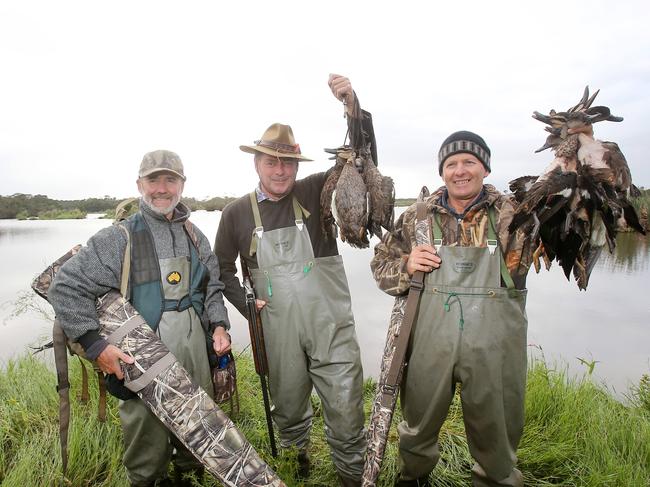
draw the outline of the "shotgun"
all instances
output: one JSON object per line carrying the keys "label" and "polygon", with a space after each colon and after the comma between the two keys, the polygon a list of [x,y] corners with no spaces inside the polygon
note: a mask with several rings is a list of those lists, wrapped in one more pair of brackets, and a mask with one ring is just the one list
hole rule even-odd
{"label": "shotgun", "polygon": [[272,456],[277,458],[277,451],[272,420],[271,413],[268,389],[266,378],[268,374],[268,366],[261,318],[256,306],[256,298],[248,267],[244,259],[240,257],[240,262],[242,271],[248,317],[249,331],[254,362],[256,372],[260,378],[265,413]]}

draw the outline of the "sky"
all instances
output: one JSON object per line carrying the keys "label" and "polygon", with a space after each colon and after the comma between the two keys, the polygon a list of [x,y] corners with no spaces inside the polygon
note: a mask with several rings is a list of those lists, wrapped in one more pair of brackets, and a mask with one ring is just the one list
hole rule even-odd
{"label": "sky", "polygon": [[647,1],[534,2],[296,1],[189,2],[153,1],[50,1],[12,0],[0,3],[0,195],[43,194],[56,199],[136,196],[137,169],[144,153],[158,149],[175,150],[183,160],[188,178],[183,194],[200,199],[217,196],[238,196],[250,191],[257,183],[252,157],[237,148],[260,138],[266,127],[275,122],[290,124],[303,153],[315,161],[300,164],[299,177],[327,169],[331,164],[322,148],[340,146],[347,130],[342,107],[326,86],[329,72],[348,75],[363,107],[373,114],[381,173],[394,177],[397,197],[415,197],[423,184],[436,189],[442,182],[438,175],[436,155],[442,141],[455,130],[471,130],[483,136],[492,151],[492,172],[486,181],[504,190],[508,181],[524,174],[540,174],[552,159],[551,152],[533,153],[545,140],[544,124],[530,118],[533,111],[565,110],[578,102],[585,86],[601,90],[594,105],[605,105],[625,120],[621,123],[602,122],[595,126],[595,137],[617,142],[627,158],[636,185],[650,188],[650,34],[647,27],[650,5]]}

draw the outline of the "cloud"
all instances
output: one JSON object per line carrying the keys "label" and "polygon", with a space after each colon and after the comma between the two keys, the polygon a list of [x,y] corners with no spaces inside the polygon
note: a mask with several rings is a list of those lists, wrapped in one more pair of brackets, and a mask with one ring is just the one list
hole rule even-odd
{"label": "cloud", "polygon": [[423,182],[435,188],[439,183],[435,159],[440,142],[453,130],[468,129],[482,134],[494,152],[491,182],[503,189],[507,181],[523,174],[536,174],[547,165],[551,153],[532,154],[546,139],[542,124],[529,117],[533,110],[566,109],[578,100],[586,83],[602,90],[598,100],[626,119],[622,124],[598,124],[596,136],[618,142],[627,156],[637,185],[650,186],[650,170],[644,160],[648,150],[650,62],[650,38],[644,25],[650,9],[644,2],[626,2],[615,9],[606,1],[577,4],[554,1],[532,6],[518,2],[443,4],[419,2],[329,2],[320,6],[304,2],[250,2],[235,4],[152,2],[66,2],[53,4],[42,1],[3,5],[0,17],[0,55],[3,59],[0,167],[4,170],[0,194],[39,193],[58,198],[135,195],[134,181],[140,159],[149,149],[166,148],[179,152],[188,169],[187,195],[199,197],[246,193],[257,183],[250,157],[237,149],[240,144],[253,142],[271,122],[291,123],[303,151],[317,161],[301,165],[300,175],[327,169],[330,163],[322,149],[340,144],[346,132],[341,105],[330,95],[326,82],[329,71],[350,76],[363,106],[373,113],[379,145],[380,169],[395,178],[398,197],[415,196]]}

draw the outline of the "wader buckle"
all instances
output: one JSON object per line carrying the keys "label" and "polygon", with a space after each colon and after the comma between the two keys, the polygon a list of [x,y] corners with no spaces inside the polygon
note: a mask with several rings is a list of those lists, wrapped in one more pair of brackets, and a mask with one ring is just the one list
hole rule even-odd
{"label": "wader buckle", "polygon": [[498,245],[497,240],[495,239],[487,239],[487,246],[489,250],[490,255],[493,255]]}

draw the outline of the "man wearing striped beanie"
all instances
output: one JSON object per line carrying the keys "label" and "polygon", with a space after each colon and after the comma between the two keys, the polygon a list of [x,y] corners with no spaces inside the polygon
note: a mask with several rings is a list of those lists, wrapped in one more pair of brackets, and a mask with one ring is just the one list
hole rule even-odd
{"label": "man wearing striped beanie", "polygon": [[516,466],[516,452],[523,430],[526,369],[526,347],[525,280],[532,252],[524,248],[524,235],[519,231],[509,233],[508,228],[514,214],[513,199],[483,181],[491,172],[491,151],[483,138],[470,131],[457,131],[446,138],[438,151],[438,170],[445,184],[424,201],[425,221],[429,223],[431,244],[416,245],[417,203],[403,213],[392,232],[388,233],[376,247],[371,267],[379,287],[390,295],[401,296],[409,291],[412,276],[417,270],[425,273],[424,290],[412,328],[405,375],[399,390],[404,421],[399,424],[399,477],[394,485],[401,487],[421,487],[430,485],[433,470],[440,457],[438,437],[455,394],[459,389],[469,449],[475,461],[472,471],[473,487],[523,487],[523,476]]}
{"label": "man wearing striped beanie", "polygon": [[448,136],[442,144],[438,154],[439,166],[439,174],[442,176],[443,163],[446,158],[459,153],[467,153],[476,156],[488,172],[491,172],[490,163],[491,152],[489,148],[482,137],[470,131],[458,131]]}

